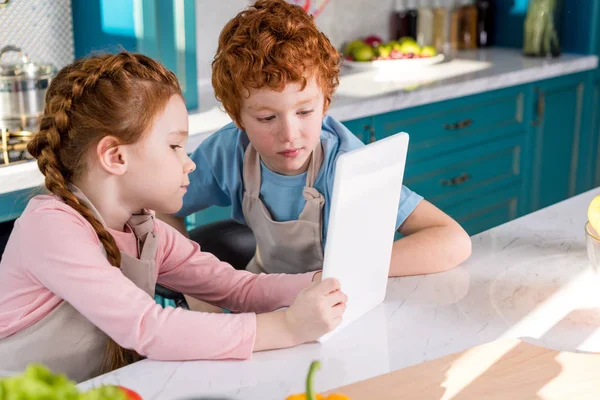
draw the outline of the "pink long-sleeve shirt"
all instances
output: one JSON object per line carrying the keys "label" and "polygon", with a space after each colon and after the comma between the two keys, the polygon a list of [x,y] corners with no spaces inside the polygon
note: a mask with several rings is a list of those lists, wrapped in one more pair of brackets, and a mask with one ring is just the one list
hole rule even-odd
{"label": "pink long-sleeve shirt", "polygon": [[[158,238],[156,261],[157,282],[162,285],[239,313],[229,314],[202,313],[158,305],[151,297],[123,275],[119,269],[111,265],[101,251],[99,239],[91,225],[76,211],[54,196],[35,196],[16,223],[0,263],[0,340],[18,332],[44,318],[64,300],[68,302],[95,325],[123,347],[135,349],[139,354],[158,360],[187,360],[198,359],[249,358],[253,350],[256,332],[256,312],[267,312],[289,305],[301,289],[309,286],[314,273],[291,275],[275,274],[259,275],[237,270],[208,253],[201,252],[198,245],[186,238],[170,226],[155,218],[155,228]],[[136,239],[133,233],[110,230],[119,248],[130,255],[137,257]]]}

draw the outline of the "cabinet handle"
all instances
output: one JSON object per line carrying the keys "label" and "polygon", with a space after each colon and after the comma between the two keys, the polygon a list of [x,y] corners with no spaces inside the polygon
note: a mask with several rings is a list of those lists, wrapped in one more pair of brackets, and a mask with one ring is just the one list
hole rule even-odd
{"label": "cabinet handle", "polygon": [[462,184],[466,182],[471,178],[470,174],[466,173],[464,173],[460,175],[447,180],[442,179],[439,183],[443,186],[454,186]]}
{"label": "cabinet handle", "polygon": [[368,125],[364,125],[364,130],[368,132],[369,136],[369,142],[372,143],[376,141],[375,130],[372,126]]}
{"label": "cabinet handle", "polygon": [[456,130],[468,127],[468,126],[472,125],[473,121],[471,119],[467,119],[462,121],[450,124],[444,124],[444,126],[443,126],[445,130]]}
{"label": "cabinet handle", "polygon": [[538,89],[538,93],[537,114],[537,119],[531,123],[533,127],[534,126],[539,126],[541,123],[544,117],[545,111],[545,96],[543,91],[539,90]]}

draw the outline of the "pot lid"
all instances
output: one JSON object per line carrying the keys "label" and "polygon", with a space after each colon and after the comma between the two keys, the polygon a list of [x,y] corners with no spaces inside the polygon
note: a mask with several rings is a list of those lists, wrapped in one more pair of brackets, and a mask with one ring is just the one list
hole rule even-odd
{"label": "pot lid", "polygon": [[[24,54],[22,50],[19,47],[8,45],[0,49],[0,78],[35,78],[44,76],[50,74],[54,74],[55,70],[55,67],[49,64],[39,64],[30,61],[28,56]],[[22,62],[8,63],[2,60],[7,56],[5,55],[11,52],[17,52]]]}

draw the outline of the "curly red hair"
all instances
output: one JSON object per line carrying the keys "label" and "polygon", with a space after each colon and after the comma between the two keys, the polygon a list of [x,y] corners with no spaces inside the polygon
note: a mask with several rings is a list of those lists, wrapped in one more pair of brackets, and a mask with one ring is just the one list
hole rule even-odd
{"label": "curly red hair", "polygon": [[282,91],[288,83],[301,83],[303,90],[307,83],[307,77],[316,76],[317,82],[324,95],[324,111],[329,107],[334,92],[339,82],[339,54],[329,40],[317,27],[312,16],[308,15],[301,7],[293,5],[283,0],[258,0],[254,5],[241,12],[226,24],[220,35],[217,51],[212,66],[212,83],[216,97],[236,124],[240,126],[240,114],[243,97],[247,97],[250,89],[259,89],[267,87],[273,90]]}

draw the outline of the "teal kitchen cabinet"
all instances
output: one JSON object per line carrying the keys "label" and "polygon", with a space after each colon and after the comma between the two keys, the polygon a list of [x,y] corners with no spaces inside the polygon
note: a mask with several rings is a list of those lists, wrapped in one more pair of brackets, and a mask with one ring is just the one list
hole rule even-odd
{"label": "teal kitchen cabinet", "polygon": [[571,197],[575,194],[578,170],[584,101],[584,93],[586,89],[587,75],[583,73],[534,83],[531,87],[536,105],[531,119],[530,128],[533,141],[532,164],[531,200],[528,211],[534,211]]}
{"label": "teal kitchen cabinet", "polygon": [[376,140],[375,136],[375,132],[373,126],[373,117],[366,117],[342,122],[346,127],[364,143],[367,144]]}
{"label": "teal kitchen cabinet", "polygon": [[531,146],[525,116],[531,107],[528,86],[524,85],[374,116],[373,121],[375,137],[379,139],[403,131],[411,135],[404,184],[450,215],[463,225],[470,236],[524,214],[529,198],[528,186],[531,167],[527,149]]}
{"label": "teal kitchen cabinet", "polygon": [[468,146],[500,138],[508,133],[519,131],[524,132],[524,111],[526,87],[520,86],[465,97],[374,116],[375,137],[379,139],[404,131],[410,135],[409,155],[407,162],[407,173],[411,174],[413,166],[422,161],[437,157],[441,154],[460,151]]}
{"label": "teal kitchen cabinet", "polygon": [[512,220],[518,217],[519,202],[523,199],[520,188],[516,186],[509,186],[497,190],[491,191],[483,196],[450,206],[443,211],[450,215],[471,235],[484,231]]}
{"label": "teal kitchen cabinet", "polygon": [[471,236],[477,233],[513,219],[520,215],[527,198],[525,187],[524,166],[528,161],[524,156],[523,148],[526,144],[526,135],[518,131],[499,140],[465,148],[459,152],[449,153],[420,164],[405,178],[405,184],[458,221]]}
{"label": "teal kitchen cabinet", "polygon": [[509,187],[520,188],[523,180],[523,149],[526,139],[525,135],[518,132],[500,140],[466,148],[459,152],[445,154],[420,164],[413,169],[410,174],[406,174],[404,182],[406,186],[420,194],[437,206],[445,210],[456,204],[475,199],[502,188]]}
{"label": "teal kitchen cabinet", "polygon": [[187,108],[191,110],[199,107],[197,67],[196,24],[196,2],[179,0],[146,0],[142,1],[124,0],[72,0],[72,9],[74,54],[76,58],[82,57],[98,51],[115,53],[123,49],[142,53],[159,61],[176,74],[182,89]]}
{"label": "teal kitchen cabinet", "polygon": [[591,121],[592,131],[594,135],[594,153],[595,157],[593,158],[594,164],[593,162],[595,174],[594,183],[594,187],[600,186],[600,69],[595,75],[592,88],[591,113]]}
{"label": "teal kitchen cabinet", "polygon": [[186,217],[185,221],[186,223],[186,228],[190,230],[203,225],[222,220],[231,219],[231,206],[225,207],[221,207],[213,206],[208,208],[190,215]]}
{"label": "teal kitchen cabinet", "polygon": [[30,199],[36,195],[45,193],[45,190],[40,188],[31,188],[8,193],[0,194],[0,223],[13,220],[19,217],[24,210]]}

